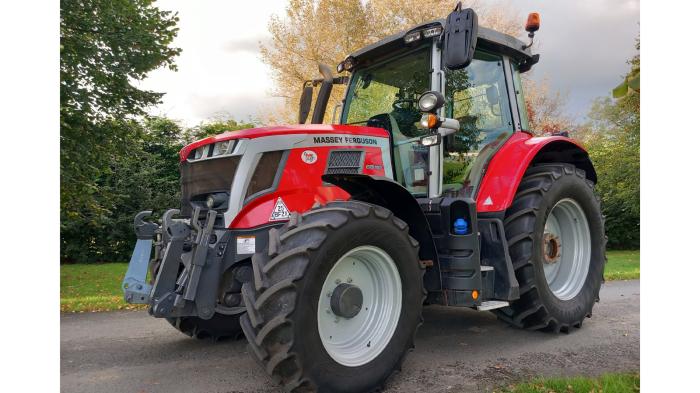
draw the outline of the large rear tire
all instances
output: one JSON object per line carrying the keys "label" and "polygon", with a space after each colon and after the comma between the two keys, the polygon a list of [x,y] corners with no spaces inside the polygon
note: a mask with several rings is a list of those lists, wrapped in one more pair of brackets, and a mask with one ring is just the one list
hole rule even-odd
{"label": "large rear tire", "polygon": [[387,209],[362,202],[348,201],[331,203],[300,215],[295,213],[282,229],[270,231],[269,251],[253,256],[254,284],[245,284],[242,291],[247,311],[241,318],[241,325],[248,341],[251,354],[289,392],[365,392],[379,389],[400,366],[407,352],[413,348],[415,331],[421,322],[422,303],[425,296],[422,280],[423,271],[418,258],[418,243],[408,235],[408,225],[397,218]]}
{"label": "large rear tire", "polygon": [[594,304],[599,298],[599,292],[603,279],[606,239],[599,201],[593,190],[593,183],[586,179],[584,171],[567,164],[543,164],[529,168],[522,179],[512,205],[506,212],[504,223],[510,254],[519,284],[520,298],[512,303],[510,307],[494,311],[500,319],[518,327],[568,333],[572,327],[581,327],[584,317],[591,317]]}

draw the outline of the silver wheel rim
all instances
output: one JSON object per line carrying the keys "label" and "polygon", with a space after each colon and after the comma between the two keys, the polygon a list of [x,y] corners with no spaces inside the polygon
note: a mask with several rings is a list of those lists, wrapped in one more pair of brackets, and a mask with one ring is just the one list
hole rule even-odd
{"label": "silver wheel rim", "polygon": [[[360,246],[349,251],[336,262],[325,279],[319,299],[317,314],[319,335],[326,351],[336,362],[349,367],[357,367],[368,363],[378,356],[388,344],[397,326],[401,312],[402,290],[400,275],[392,258],[381,249],[373,246]],[[337,286],[344,283],[354,285],[362,291],[362,305],[358,314],[351,318],[345,318],[334,314],[331,305],[331,295]]]}
{"label": "silver wheel rim", "polygon": [[551,210],[546,221],[543,239],[543,261],[544,271],[548,286],[553,294],[561,300],[569,300],[575,297],[581,290],[587,278],[590,263],[591,251],[591,239],[588,222],[584,212],[578,203],[572,199],[567,198],[559,201]]}

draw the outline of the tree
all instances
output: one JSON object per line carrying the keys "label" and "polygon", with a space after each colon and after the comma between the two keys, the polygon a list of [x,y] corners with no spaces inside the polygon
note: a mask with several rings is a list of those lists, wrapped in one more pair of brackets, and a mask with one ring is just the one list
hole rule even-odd
{"label": "tree", "polygon": [[184,128],[175,121],[160,117],[147,117],[141,120],[119,121],[121,131],[130,135],[128,152],[114,156],[108,166],[95,181],[94,186],[97,191],[90,199],[100,209],[90,210],[80,219],[70,219],[61,222],[61,260],[86,262],[103,261],[128,261],[134,243],[133,220],[135,214],[143,210],[153,210],[156,217],[161,215],[166,209],[180,206],[179,152],[184,145],[206,136],[239,129],[250,128],[252,124],[241,123],[234,120],[222,120],[207,122],[192,128]]}
{"label": "tree", "polygon": [[564,107],[567,97],[559,92],[552,91],[547,80],[537,82],[529,78],[523,77],[523,88],[525,92],[527,113],[529,122],[530,130],[538,134],[549,133],[560,131],[573,131],[576,127],[574,120],[564,112]]}
{"label": "tree", "polygon": [[[272,16],[268,28],[272,38],[270,45],[261,45],[262,60],[272,68],[272,77],[275,83],[274,95],[285,99],[285,104],[280,113],[280,120],[294,122],[302,84],[306,80],[318,77],[318,63],[330,64],[333,68],[351,52],[394,33],[418,24],[446,16],[455,6],[455,0],[411,0],[398,2],[387,0],[371,0],[364,2],[357,0],[290,0],[286,10],[286,18]],[[465,8],[470,6],[478,11],[480,24],[516,36],[522,29],[521,19],[512,9],[500,3],[485,7],[474,1],[464,3]],[[342,89],[335,89],[328,105],[331,109],[342,101]],[[326,122],[330,122],[333,109],[326,112]]]}
{"label": "tree", "polygon": [[143,79],[148,72],[162,66],[175,69],[174,59],[181,50],[170,46],[177,32],[177,16],[153,6],[151,0],[61,0],[60,5],[60,107],[61,169],[61,235],[63,240],[69,228],[86,227],[103,221],[114,207],[116,200],[100,189],[100,182],[112,174],[114,162],[134,149],[134,141],[139,139],[141,130],[133,118],[143,114],[146,107],[160,102],[162,93],[141,90],[133,85],[134,81]]}
{"label": "tree", "polygon": [[[629,62],[632,68],[621,83],[613,89],[612,93],[614,98],[622,98],[628,95],[631,95],[635,93],[640,94],[640,60],[638,55]],[[637,40],[636,48],[639,52],[640,46],[640,41],[638,37]]]}
{"label": "tree", "polygon": [[[631,88],[617,99],[601,98],[595,101],[589,115],[589,121],[584,127],[587,131],[585,141],[598,175],[597,190],[601,196],[603,212],[606,216],[606,232],[609,238],[609,245],[613,248],[638,248],[640,244],[639,238],[640,200],[640,91]],[[640,57],[638,55],[629,61],[631,68],[624,80],[640,78]]]}
{"label": "tree", "polygon": [[61,82],[61,112],[73,115],[79,114],[89,120],[97,120],[107,118],[121,118],[125,116],[143,114],[144,107],[159,103],[162,93],[141,90],[131,84],[131,80],[141,80],[151,71],[163,65],[175,70],[174,58],[180,53],[180,49],[169,46],[177,34],[177,16],[170,11],[161,11],[152,5],[153,0],[61,0],[60,38],[61,46],[60,66]]}
{"label": "tree", "polygon": [[241,130],[245,129],[254,128],[255,124],[250,122],[246,123],[240,122],[233,119],[218,119],[220,120],[211,121],[203,123],[195,127],[188,129],[186,133],[186,138],[188,142],[190,142],[210,136],[220,134],[224,132]]}

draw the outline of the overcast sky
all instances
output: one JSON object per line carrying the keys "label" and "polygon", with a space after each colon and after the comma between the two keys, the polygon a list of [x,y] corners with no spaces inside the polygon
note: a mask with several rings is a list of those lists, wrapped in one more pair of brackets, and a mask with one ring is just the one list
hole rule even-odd
{"label": "overcast sky", "polygon": [[[267,25],[272,14],[283,16],[287,0],[244,1],[184,0],[160,0],[156,3],[163,9],[177,11],[180,18],[180,30],[174,44],[183,50],[176,60],[179,70],[175,72],[164,69],[153,71],[140,87],[166,93],[162,104],[152,109],[151,113],[181,120],[184,125],[192,126],[204,121],[217,118],[233,118],[240,120],[262,118],[280,102],[271,95],[272,86],[267,66],[260,60],[258,43],[268,38]],[[541,16],[541,29],[536,35],[535,52],[541,54],[540,63],[533,68],[532,75],[537,81],[547,77],[552,88],[568,95],[566,112],[578,119],[582,119],[588,111],[592,98],[608,95],[628,69],[627,60],[635,54],[634,43],[639,31],[639,0],[552,0],[514,1],[510,4],[522,14],[524,20],[529,12],[538,11]],[[526,32],[520,38],[525,39]]]}

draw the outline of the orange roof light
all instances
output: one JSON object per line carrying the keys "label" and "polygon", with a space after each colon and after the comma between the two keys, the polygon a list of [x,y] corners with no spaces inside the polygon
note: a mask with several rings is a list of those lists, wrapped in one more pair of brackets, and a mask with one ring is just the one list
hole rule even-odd
{"label": "orange roof light", "polygon": [[529,32],[529,33],[533,33],[539,30],[540,26],[540,17],[539,13],[533,12],[528,15],[527,22],[525,28],[525,30]]}

